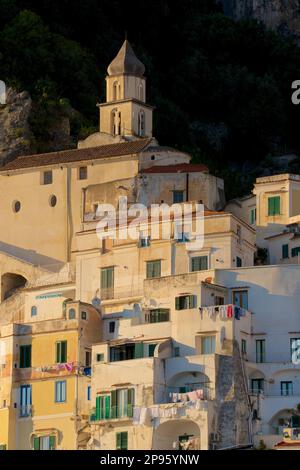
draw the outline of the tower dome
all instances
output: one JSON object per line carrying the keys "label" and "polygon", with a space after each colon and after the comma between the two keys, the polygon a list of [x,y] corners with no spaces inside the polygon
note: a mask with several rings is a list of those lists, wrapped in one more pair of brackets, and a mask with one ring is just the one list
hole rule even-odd
{"label": "tower dome", "polygon": [[126,39],[123,44],[117,55],[108,67],[107,71],[109,76],[125,74],[137,76],[139,77],[143,77],[145,70],[145,68],[141,61],[137,58],[128,40]]}

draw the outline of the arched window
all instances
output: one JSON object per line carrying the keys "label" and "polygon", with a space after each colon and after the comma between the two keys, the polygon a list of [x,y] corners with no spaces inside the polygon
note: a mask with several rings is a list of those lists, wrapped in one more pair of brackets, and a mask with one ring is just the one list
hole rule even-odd
{"label": "arched window", "polygon": [[145,114],[143,110],[140,110],[138,120],[138,132],[139,136],[145,136]]}
{"label": "arched window", "polygon": [[37,316],[37,308],[36,306],[32,306],[31,309],[31,317],[36,316]]}
{"label": "arched window", "polygon": [[68,312],[69,319],[75,319],[76,317],[76,312],[74,308],[70,308]]}
{"label": "arched window", "polygon": [[144,88],[142,84],[140,84],[139,87],[139,95],[138,93],[139,99],[140,101],[144,101]]}
{"label": "arched window", "polygon": [[117,110],[113,110],[112,113],[112,134],[115,135],[121,135],[121,112],[120,112]]}
{"label": "arched window", "polygon": [[0,80],[0,105],[5,105],[6,103],[6,86],[4,81]]}
{"label": "arched window", "polygon": [[118,81],[115,81],[113,84],[113,101],[117,101],[119,97],[118,94],[119,96],[119,85]]}

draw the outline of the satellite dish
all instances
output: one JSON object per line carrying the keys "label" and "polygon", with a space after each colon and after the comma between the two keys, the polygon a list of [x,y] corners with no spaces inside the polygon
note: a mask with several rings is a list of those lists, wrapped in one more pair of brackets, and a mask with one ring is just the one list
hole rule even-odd
{"label": "satellite dish", "polygon": [[94,297],[92,300],[92,304],[95,308],[99,308],[100,304],[101,306],[101,301],[98,297]]}

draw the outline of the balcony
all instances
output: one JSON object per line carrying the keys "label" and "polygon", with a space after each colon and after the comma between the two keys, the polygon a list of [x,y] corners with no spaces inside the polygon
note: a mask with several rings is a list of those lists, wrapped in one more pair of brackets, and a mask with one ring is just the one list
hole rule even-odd
{"label": "balcony", "polygon": [[101,291],[100,296],[102,301],[117,300],[135,297],[139,298],[143,296],[143,290],[139,288],[129,286],[131,287],[125,288],[127,287],[118,288],[114,287],[105,289],[101,288]]}
{"label": "balcony", "polygon": [[[199,392],[197,399],[204,400],[211,400],[213,396],[213,391],[209,384],[210,383],[195,383],[191,384],[187,384],[184,386],[173,386],[167,388],[167,403],[176,402],[185,402],[185,396],[190,393],[195,391]],[[177,401],[172,401],[175,400]]]}
{"label": "balcony", "polygon": [[109,408],[105,409],[99,409],[95,408],[90,416],[90,422],[94,422],[112,420],[123,420],[132,419],[133,415],[133,409],[134,405],[127,404],[129,405],[117,406],[113,406]]}
{"label": "balcony", "polygon": [[20,405],[19,410],[19,417],[22,418],[31,417],[33,414],[33,406],[31,404],[27,404],[25,405]]}

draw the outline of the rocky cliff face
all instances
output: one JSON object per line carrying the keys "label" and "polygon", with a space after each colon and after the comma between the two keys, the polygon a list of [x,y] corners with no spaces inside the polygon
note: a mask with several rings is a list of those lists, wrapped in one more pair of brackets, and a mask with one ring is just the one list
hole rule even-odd
{"label": "rocky cliff face", "polygon": [[0,105],[0,164],[3,164],[14,159],[18,156],[28,154],[30,150],[32,135],[29,127],[28,120],[32,105],[31,98],[27,92],[18,93],[10,88],[7,90],[6,105]]}
{"label": "rocky cliff face", "polygon": [[229,15],[236,19],[245,18],[255,18],[264,22],[267,27],[277,29],[285,33],[294,35],[300,38],[300,0],[221,0],[225,14]]}

